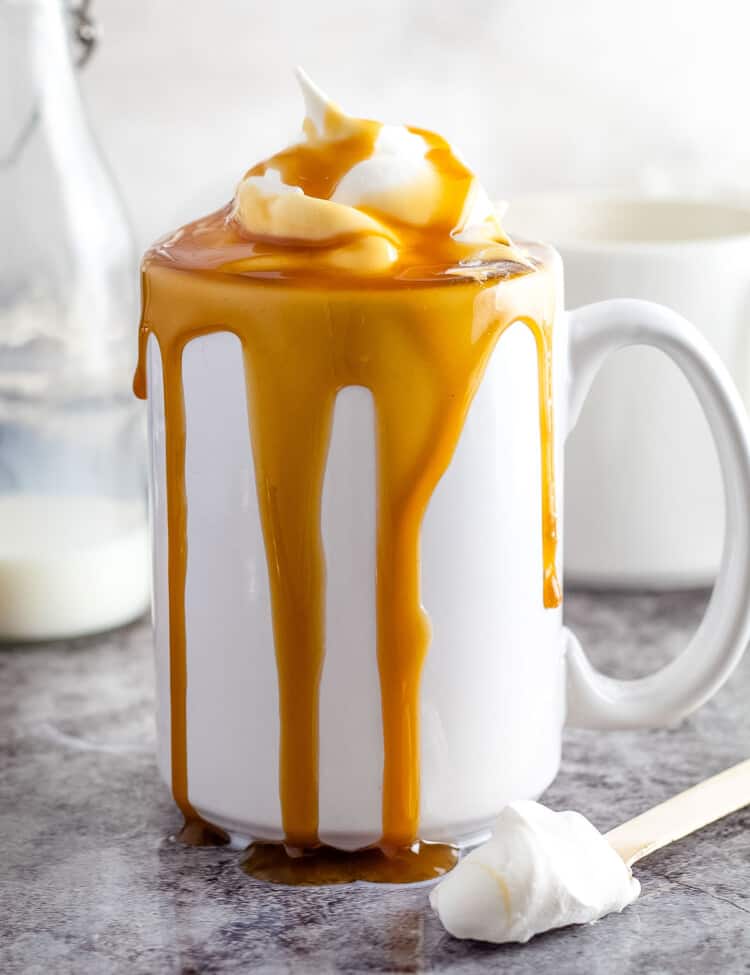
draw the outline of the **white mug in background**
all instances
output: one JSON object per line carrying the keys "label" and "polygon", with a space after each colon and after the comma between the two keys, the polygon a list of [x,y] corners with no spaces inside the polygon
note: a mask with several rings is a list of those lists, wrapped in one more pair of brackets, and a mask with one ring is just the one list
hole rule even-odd
{"label": "white mug in background", "polygon": [[[632,349],[604,364],[567,450],[565,581],[594,587],[679,588],[712,584],[719,564],[724,526],[723,493],[719,465],[709,430],[695,395],[669,359],[649,349]],[[567,303],[572,307],[608,298],[629,297],[655,301],[673,308],[697,326],[722,358],[745,398],[750,378],[750,209],[707,202],[660,199],[620,199],[599,195],[544,194],[515,201],[507,214],[511,233],[550,240],[564,257]]]}
{"label": "white mug in background", "polygon": [[[564,313],[561,264],[553,251],[545,254],[556,275],[558,304],[553,324],[554,455],[560,476],[564,443],[596,372],[608,354],[630,344],[650,344],[669,354],[695,390],[715,440],[723,475],[729,538],[719,578],[702,625],[685,652],[665,669],[639,681],[624,682],[596,673],[563,623],[561,610],[543,608],[538,363],[534,338],[520,321],[499,340],[469,411],[455,454],[427,509],[421,536],[422,600],[432,622],[432,640],[422,675],[420,698],[421,770],[419,835],[426,840],[466,842],[484,833],[507,800],[540,795],[558,772],[563,721],[606,729],[670,724],[703,703],[724,682],[746,645],[750,623],[750,450],[741,403],[725,368],[698,332],[676,313],[645,301],[609,301]],[[181,359],[186,434],[187,578],[184,593],[186,685],[175,684],[185,705],[188,802],[207,820],[230,831],[234,840],[283,838],[279,790],[279,719],[277,675],[266,557],[256,495],[242,352],[237,336],[222,331],[190,340]],[[327,565],[325,658],[320,698],[319,825],[321,841],[349,850],[376,841],[381,831],[383,745],[376,649],[375,562],[376,463],[372,397],[356,385],[338,393],[325,477],[321,523]],[[170,599],[168,572],[164,398],[159,344],[150,335],[147,372],[151,442],[159,765],[166,782],[171,782]],[[332,314],[377,315],[399,296],[351,289],[323,293]],[[497,285],[516,289],[533,288],[533,274]],[[269,288],[265,302],[279,300]]]}

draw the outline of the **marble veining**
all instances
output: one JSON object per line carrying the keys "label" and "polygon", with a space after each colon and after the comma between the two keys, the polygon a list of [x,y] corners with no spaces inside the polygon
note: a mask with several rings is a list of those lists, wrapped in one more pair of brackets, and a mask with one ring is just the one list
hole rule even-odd
{"label": "marble veining", "polygon": [[[170,838],[180,819],[156,773],[153,752],[151,641],[146,622],[104,636],[62,644],[3,649],[0,653],[0,970],[4,973],[66,973],[363,972],[552,972],[556,975],[746,971],[750,948],[750,812],[746,810],[646,860],[635,868],[643,884],[642,898],[624,913],[584,928],[552,932],[525,946],[495,947],[451,940],[429,910],[425,888],[285,889],[259,885],[240,872],[234,851],[184,849]],[[567,732],[563,769],[543,800],[555,808],[576,807],[604,830],[700,779],[750,755],[750,662],[745,661],[718,696],[679,728],[649,732]],[[699,621],[706,593],[643,595],[573,593],[567,599],[567,618],[601,667],[620,677],[643,673],[675,655]]]}

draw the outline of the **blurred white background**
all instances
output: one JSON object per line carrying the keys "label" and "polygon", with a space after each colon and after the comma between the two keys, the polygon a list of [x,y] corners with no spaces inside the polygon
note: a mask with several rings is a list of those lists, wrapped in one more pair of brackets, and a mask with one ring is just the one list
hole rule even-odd
{"label": "blurred white background", "polygon": [[245,168],[288,141],[301,124],[302,112],[291,69],[298,62],[347,110],[368,117],[433,127],[457,144],[495,197],[510,198],[531,191],[575,186],[733,196],[750,194],[750,128],[748,124],[750,5],[744,0],[464,0],[453,3],[423,0],[212,0],[95,0],[93,10],[103,29],[101,48],[82,78],[95,130],[125,195],[140,247],[179,223],[227,200]]}

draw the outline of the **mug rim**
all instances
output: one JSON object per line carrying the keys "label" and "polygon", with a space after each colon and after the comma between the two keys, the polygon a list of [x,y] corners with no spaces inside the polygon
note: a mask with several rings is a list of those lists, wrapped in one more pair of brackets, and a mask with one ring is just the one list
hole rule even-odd
{"label": "mug rim", "polygon": [[[635,252],[691,249],[750,243],[750,203],[684,195],[678,196],[657,196],[633,193],[615,193],[607,191],[549,191],[519,196],[508,204],[505,223],[514,239],[540,239],[548,241],[556,248],[593,252]],[[588,209],[591,214],[600,214],[608,208],[635,209],[649,210],[662,218],[669,213],[692,211],[691,216],[695,217],[702,212],[725,218],[732,217],[739,223],[737,229],[701,234],[662,234],[655,236],[633,234],[627,237],[546,233],[529,225],[513,226],[513,213],[524,206],[538,207],[546,204],[561,208],[575,206]]]}

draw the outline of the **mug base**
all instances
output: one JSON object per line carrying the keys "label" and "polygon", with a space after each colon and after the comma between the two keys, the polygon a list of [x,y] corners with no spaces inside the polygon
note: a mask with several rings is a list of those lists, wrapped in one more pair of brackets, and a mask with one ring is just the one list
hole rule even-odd
{"label": "mug base", "polygon": [[[201,817],[229,835],[229,848],[236,850],[245,850],[255,842],[282,844],[284,837],[281,831],[265,827],[251,826],[237,823],[213,814],[208,810],[197,806],[196,811]],[[495,816],[475,824],[464,825],[454,839],[450,826],[439,829],[439,835],[432,835],[432,831],[428,830],[422,839],[428,844],[448,844],[465,852],[489,839]],[[378,836],[371,833],[342,833],[326,832],[321,836],[326,846],[342,851],[351,852],[365,849],[377,841]],[[447,835],[451,836],[450,841],[446,840]],[[529,798],[537,799],[538,795]]]}
{"label": "mug base", "polygon": [[571,569],[564,572],[564,583],[566,591],[574,591],[587,590],[597,592],[620,590],[627,592],[638,592],[653,593],[673,591],[686,591],[711,588],[715,581],[718,569],[711,569],[682,572],[678,571],[666,573],[650,574],[646,571],[634,573],[627,572],[611,573]]}

